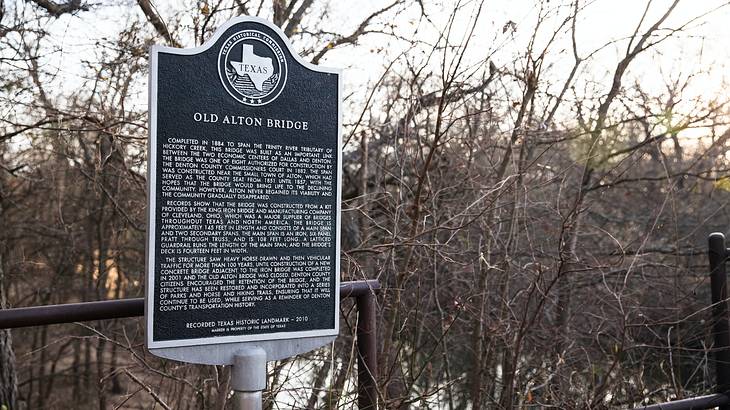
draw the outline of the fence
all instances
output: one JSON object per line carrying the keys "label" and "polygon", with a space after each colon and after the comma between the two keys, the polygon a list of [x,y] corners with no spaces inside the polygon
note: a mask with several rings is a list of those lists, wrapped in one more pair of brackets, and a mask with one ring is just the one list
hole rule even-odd
{"label": "fence", "polygon": [[[360,409],[377,409],[377,342],[376,331],[377,319],[375,294],[380,290],[380,283],[376,280],[365,281],[342,282],[339,290],[341,299],[354,298],[358,312],[356,333],[358,373],[358,405]],[[104,320],[144,316],[144,298],[127,299],[19,308],[0,310],[0,329],[100,320]]]}
{"label": "fence", "polygon": [[[717,392],[713,394],[641,407],[636,409],[651,410],[692,410],[709,409],[718,407],[722,410],[730,410],[730,322],[730,309],[728,305],[727,278],[726,266],[730,253],[723,234],[714,233],[709,236],[708,250],[712,301],[712,331],[714,342],[713,346]],[[358,372],[358,404],[360,409],[377,409],[377,383],[376,293],[380,288],[379,282],[374,280],[341,283],[340,299],[355,297],[358,314],[357,328]],[[12,328],[108,319],[144,316],[144,299],[128,299],[0,310],[0,328]]]}

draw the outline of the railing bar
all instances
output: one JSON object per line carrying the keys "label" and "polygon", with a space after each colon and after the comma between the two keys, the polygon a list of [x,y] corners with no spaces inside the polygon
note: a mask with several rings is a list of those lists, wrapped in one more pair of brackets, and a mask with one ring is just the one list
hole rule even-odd
{"label": "railing bar", "polygon": [[643,407],[638,407],[633,410],[690,410],[711,409],[720,406],[730,404],[730,396],[718,393],[716,394],[708,395],[674,401],[657,404],[648,405]]}
{"label": "railing bar", "polygon": [[[7,309],[0,310],[0,329],[68,323],[144,316],[144,298],[125,299],[39,306]],[[377,292],[380,288],[378,280],[367,280],[365,281],[342,282],[340,288],[340,298],[357,297]]]}

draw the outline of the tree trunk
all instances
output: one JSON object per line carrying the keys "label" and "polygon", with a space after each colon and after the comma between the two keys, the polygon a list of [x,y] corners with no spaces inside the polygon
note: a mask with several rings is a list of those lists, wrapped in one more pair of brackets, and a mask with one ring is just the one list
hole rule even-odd
{"label": "tree trunk", "polygon": [[14,353],[13,351],[11,334],[9,330],[5,329],[0,331],[0,406],[5,406],[11,410],[16,408],[17,392],[17,384]]}
{"label": "tree trunk", "polygon": [[[11,410],[17,408],[17,377],[15,365],[15,358],[12,343],[12,337],[9,329],[4,329],[0,331],[0,406],[5,406]],[[0,250],[0,309],[4,309],[7,305],[6,294],[6,285],[4,273],[3,258],[3,254],[5,250],[4,241]],[[0,215],[2,212],[2,204],[0,201]]]}

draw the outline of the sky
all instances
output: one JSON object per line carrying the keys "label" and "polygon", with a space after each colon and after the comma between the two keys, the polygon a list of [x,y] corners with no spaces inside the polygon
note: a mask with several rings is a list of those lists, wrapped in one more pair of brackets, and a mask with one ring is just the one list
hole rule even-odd
{"label": "sky", "polygon": [[[501,69],[515,70],[514,61],[526,48],[540,13],[540,2],[524,0],[492,0],[479,2],[435,1],[426,7],[429,20],[419,19],[419,8],[415,5],[400,11],[395,20],[381,19],[376,24],[380,27],[396,22],[392,30],[405,40],[385,42],[387,38],[377,34],[368,35],[355,47],[332,50],[320,64],[345,69],[345,94],[351,103],[346,116],[357,117],[359,107],[367,100],[367,92],[381,77],[393,59],[399,59],[390,69],[391,73],[403,70],[406,61],[417,65],[423,63],[431,46],[437,43],[448,26],[451,11],[458,6],[461,10],[454,19],[450,40],[454,45],[464,40],[479,10],[478,17],[465,59],[465,67],[483,67],[487,59]],[[683,78],[692,73],[694,77],[684,94],[687,107],[691,107],[693,100],[729,99],[727,69],[730,58],[730,7],[723,7],[724,2],[712,0],[701,1],[683,0],[662,27],[678,27],[714,9],[719,9],[699,19],[661,46],[661,53],[645,53],[630,67],[630,77],[651,93],[662,92],[667,78]],[[122,28],[143,17],[135,1],[121,0],[91,8],[94,18],[65,16],[51,22],[49,40],[59,50],[43,62],[56,86],[69,92],[87,86],[83,77],[85,62],[98,60],[100,51],[96,44],[114,38]],[[590,96],[606,92],[613,69],[626,49],[626,40],[634,31],[648,2],[633,0],[587,0],[580,3],[583,7],[577,24],[578,54],[585,57],[597,50],[582,66],[580,87],[575,91]],[[333,1],[319,3],[317,10],[325,13],[323,26],[347,35],[367,15],[389,3],[383,0],[372,0],[352,8],[352,3]],[[573,64],[570,35],[564,31],[558,35],[552,54],[546,61],[552,71],[543,88],[556,94]],[[562,2],[554,0],[542,3],[544,9],[562,8],[561,17],[545,20],[536,37],[537,49],[546,43],[568,10]],[[180,2],[168,0],[154,2],[164,20],[172,22],[172,17],[183,3],[190,10],[196,10],[196,2]],[[671,3],[667,0],[654,0],[650,5],[642,30],[646,29]],[[146,84],[137,84],[134,109],[144,110],[147,102]],[[428,62],[436,72],[441,62],[440,55]],[[293,40],[295,47],[306,47],[305,43],[296,36]],[[408,40],[414,38],[422,43],[414,49]],[[195,46],[189,39],[181,38],[184,46]],[[572,114],[569,110],[559,114],[567,118]]]}

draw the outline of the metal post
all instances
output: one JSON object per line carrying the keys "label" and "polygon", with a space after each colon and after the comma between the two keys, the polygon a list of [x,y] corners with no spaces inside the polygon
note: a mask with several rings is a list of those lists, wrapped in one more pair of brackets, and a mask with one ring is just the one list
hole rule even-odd
{"label": "metal post", "polygon": [[234,410],[262,410],[262,393],[266,386],[267,371],[266,366],[266,352],[260,347],[255,346],[242,349],[234,358],[234,364],[232,368],[231,384],[234,391],[233,404]]}
{"label": "metal post", "polygon": [[358,407],[362,410],[374,410],[378,408],[377,379],[377,358],[376,307],[376,298],[373,291],[369,291],[357,297],[358,318],[357,331],[358,365]]}
{"label": "metal post", "polygon": [[[717,391],[723,394],[730,389],[730,329],[728,313],[726,263],[728,252],[725,245],[725,236],[721,233],[712,233],[709,237],[709,247],[708,251],[711,273],[711,284],[714,343]],[[728,405],[721,408],[728,409]]]}

